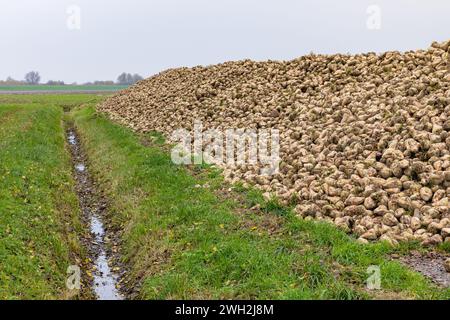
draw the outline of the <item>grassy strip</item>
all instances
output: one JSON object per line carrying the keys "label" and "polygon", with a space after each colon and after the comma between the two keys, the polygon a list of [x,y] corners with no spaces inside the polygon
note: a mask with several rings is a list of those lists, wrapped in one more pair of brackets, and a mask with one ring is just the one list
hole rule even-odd
{"label": "grassy strip", "polygon": [[5,105],[18,104],[38,104],[53,105],[61,107],[67,111],[75,107],[83,104],[92,103],[96,103],[100,101],[105,98],[105,95],[93,94],[63,94],[59,95],[55,94],[32,94],[28,95],[8,94],[0,94],[0,104],[2,105],[2,109]]}
{"label": "grassy strip", "polygon": [[[73,113],[76,125],[81,135],[91,162],[91,172],[95,173],[111,201],[112,211],[111,219],[118,230],[123,230],[123,253],[130,267],[129,279],[131,284],[140,286],[139,297],[149,299],[221,298],[292,299],[354,299],[375,297],[394,298],[449,298],[449,292],[435,288],[421,276],[395,262],[387,261],[386,254],[395,251],[384,243],[363,246],[331,225],[299,220],[287,209],[280,206],[274,201],[264,202],[258,192],[241,190],[243,204],[231,197],[227,200],[218,195],[224,185],[216,171],[199,169],[199,174],[195,177],[182,167],[172,164],[170,157],[160,145],[143,146],[137,136],[128,129],[112,123],[102,116],[96,114],[93,108],[82,108]],[[374,264],[381,268],[382,291],[376,293],[365,291],[366,269]],[[262,209],[256,212],[248,209],[258,203]],[[409,249],[404,246],[395,250],[400,251]]]}
{"label": "grassy strip", "polygon": [[0,91],[37,91],[35,92],[44,91],[71,91],[84,90],[101,91],[105,90],[106,91],[115,91],[124,89],[128,87],[127,85],[5,85],[0,87]]}
{"label": "grassy strip", "polygon": [[0,105],[0,280],[0,299],[44,299],[67,298],[72,294],[65,289],[66,273],[68,265],[76,264],[74,254],[81,252],[76,234],[82,230],[78,215],[78,201],[72,190],[71,165],[66,151],[64,134],[61,126],[62,112],[61,108],[30,104]]}

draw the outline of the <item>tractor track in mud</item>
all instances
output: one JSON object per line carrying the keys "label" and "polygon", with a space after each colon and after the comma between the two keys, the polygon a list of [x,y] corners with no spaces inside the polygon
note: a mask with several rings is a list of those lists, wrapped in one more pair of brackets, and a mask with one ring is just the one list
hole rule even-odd
{"label": "tractor track in mud", "polygon": [[106,199],[102,194],[98,186],[88,170],[88,160],[73,124],[67,122],[66,127],[66,137],[71,156],[73,167],[73,173],[76,184],[75,190],[79,200],[80,209],[82,214],[81,219],[86,228],[87,232],[81,237],[81,241],[87,253],[88,258],[81,263],[82,267],[82,282],[86,285],[82,286],[83,296],[91,297],[98,300],[123,300],[126,298],[120,285],[121,280],[124,275],[124,269],[120,262],[119,249],[119,237],[108,225],[107,217],[108,203]]}

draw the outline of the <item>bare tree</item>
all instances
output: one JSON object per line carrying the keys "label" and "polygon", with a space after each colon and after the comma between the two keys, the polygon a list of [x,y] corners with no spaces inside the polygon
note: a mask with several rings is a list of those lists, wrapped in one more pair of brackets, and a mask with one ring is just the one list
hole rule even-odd
{"label": "bare tree", "polygon": [[143,77],[138,74],[134,74],[133,77],[133,83],[135,83],[139,81],[143,80]]}
{"label": "bare tree", "polygon": [[126,76],[126,84],[130,85],[133,84],[133,77],[129,72]]}
{"label": "bare tree", "polygon": [[28,72],[25,76],[25,81],[29,84],[34,85],[39,84],[41,78],[40,77],[39,73],[35,71],[30,71],[32,72]]}
{"label": "bare tree", "polygon": [[57,81],[53,80],[50,80],[45,84],[50,85],[65,85],[64,81],[56,80]]}
{"label": "bare tree", "polygon": [[118,78],[117,79],[117,83],[123,85],[127,84],[127,75],[124,71],[124,73],[120,74]]}
{"label": "bare tree", "polygon": [[117,79],[117,83],[123,85],[131,85],[143,79],[139,74],[135,74],[133,75],[129,73],[125,73],[125,72],[121,74],[120,74],[118,78]]}
{"label": "bare tree", "polygon": [[0,85],[23,85],[24,83],[24,81],[21,81],[13,79],[11,76],[8,76],[6,80],[5,81],[1,80],[0,81]]}

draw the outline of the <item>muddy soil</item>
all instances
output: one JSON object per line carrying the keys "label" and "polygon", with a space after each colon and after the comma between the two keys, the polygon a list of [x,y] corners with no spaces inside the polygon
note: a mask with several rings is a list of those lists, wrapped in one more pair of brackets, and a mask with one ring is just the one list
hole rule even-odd
{"label": "muddy soil", "polygon": [[408,256],[400,257],[398,258],[400,262],[430,279],[435,283],[440,286],[446,288],[450,287],[450,274],[445,270],[444,263],[448,257],[442,254],[435,252],[421,253],[417,251],[412,251]]}

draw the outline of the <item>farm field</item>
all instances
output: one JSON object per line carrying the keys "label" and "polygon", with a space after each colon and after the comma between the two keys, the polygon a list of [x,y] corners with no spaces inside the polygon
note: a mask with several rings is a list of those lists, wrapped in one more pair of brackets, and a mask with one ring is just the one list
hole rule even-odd
{"label": "farm field", "polygon": [[8,86],[0,86],[0,94],[9,93],[40,93],[38,92],[46,93],[59,92],[63,93],[78,92],[111,92],[121,90],[127,87],[123,85],[10,85],[12,86],[6,85]]}
{"label": "farm field", "polygon": [[[206,165],[178,166],[172,163],[168,146],[161,134],[153,133],[136,133],[96,111],[96,106],[106,98],[100,95],[0,95],[0,259],[0,299],[94,299],[98,255],[90,235],[89,214],[82,208],[86,197],[79,171],[88,171],[92,189],[102,201],[102,211],[98,214],[106,233],[100,241],[122,297],[128,299],[450,299],[450,291],[401,263],[401,257],[433,251],[447,253],[449,247],[425,248],[417,242],[404,242],[394,247],[385,242],[362,244],[330,223],[298,218],[292,206],[280,204],[276,199],[265,200],[260,191],[226,183],[217,169]],[[81,267],[81,289],[67,288],[67,268],[74,265]],[[379,267],[381,286],[379,290],[367,289],[368,270]],[[76,133],[78,155],[70,148],[75,138],[67,132]],[[81,160],[84,169],[77,169]]]}
{"label": "farm field", "polygon": [[84,230],[79,220],[77,199],[72,190],[70,159],[65,150],[63,130],[61,126],[63,111],[60,107],[50,104],[28,103],[19,104],[2,103],[0,107],[0,144],[1,148],[0,161],[0,294],[0,299],[47,299],[68,298],[72,295],[65,289],[66,268],[76,256],[83,257],[83,252],[77,237]]}

